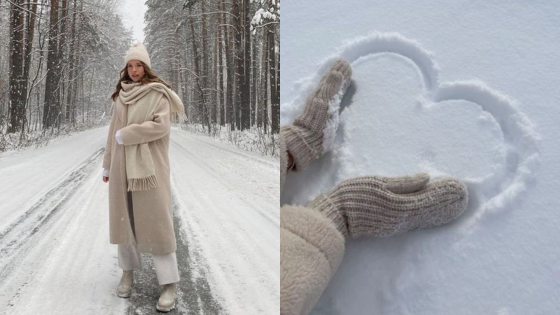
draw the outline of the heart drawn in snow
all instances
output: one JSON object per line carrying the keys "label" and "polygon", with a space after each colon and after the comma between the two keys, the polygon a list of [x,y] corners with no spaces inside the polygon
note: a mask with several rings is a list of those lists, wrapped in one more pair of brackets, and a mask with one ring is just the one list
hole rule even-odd
{"label": "heart drawn in snow", "polygon": [[[354,69],[353,83],[341,105],[349,105],[343,110],[334,150],[316,163],[312,163],[309,172],[303,176],[290,173],[283,193],[293,196],[291,202],[302,203],[331,188],[326,186],[324,182],[335,183],[348,178],[370,174],[391,175],[405,175],[398,172],[428,172],[431,176],[446,175],[457,177],[466,182],[469,188],[470,225],[480,219],[484,214],[505,208],[522,195],[531,180],[539,164],[538,137],[527,117],[521,112],[513,99],[489,87],[482,81],[469,81],[439,82],[439,70],[431,54],[414,41],[395,33],[375,33],[346,44],[338,53],[324,61],[315,76],[301,83],[296,98],[281,105],[282,124],[290,123],[300,111],[305,98],[315,86],[330,64],[337,58],[345,58]],[[390,72],[395,68],[412,70],[421,77],[419,85],[416,76],[396,76]],[[379,71],[386,75],[388,80],[368,76],[370,72]],[[385,159],[381,165],[395,165],[389,169],[376,168],[375,162],[381,159]],[[385,80],[394,85],[388,91],[383,91]],[[291,183],[289,177],[299,177],[297,181],[305,184]],[[411,110],[415,112],[402,114],[402,110]]]}

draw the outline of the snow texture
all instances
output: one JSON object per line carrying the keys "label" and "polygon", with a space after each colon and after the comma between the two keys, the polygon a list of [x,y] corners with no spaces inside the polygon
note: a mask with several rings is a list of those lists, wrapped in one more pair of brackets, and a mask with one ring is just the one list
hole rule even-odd
{"label": "snow texture", "polygon": [[[136,283],[131,299],[119,299],[115,292],[122,272],[117,263],[117,246],[109,244],[108,199],[107,184],[102,182],[102,160],[108,129],[104,127],[77,133],[70,137],[55,139],[50,145],[34,150],[4,152],[0,154],[0,275],[0,314],[153,314],[160,290],[153,269],[147,268],[134,274]],[[279,310],[279,212],[278,204],[279,178],[279,160],[240,150],[234,146],[172,128],[170,145],[171,181],[175,228],[178,245],[177,257],[181,276],[176,314],[211,313],[238,314],[277,314]]]}
{"label": "snow texture", "polygon": [[[233,144],[241,150],[260,153],[261,155],[279,158],[279,135],[266,132],[263,127],[258,127],[254,126],[248,129],[242,130],[231,130],[228,123],[227,125],[220,128],[214,129],[209,137],[220,142]],[[179,125],[178,128],[204,136],[208,136],[207,128],[199,124],[190,124],[188,125]]]}
{"label": "snow texture", "polygon": [[328,105],[328,111],[329,117],[323,130],[323,148],[322,152],[323,154],[333,149],[334,141],[339,123],[339,118],[340,104],[348,86],[351,81],[343,81],[339,90],[329,102]]}
{"label": "snow texture", "polygon": [[[370,174],[391,176],[427,172],[433,177],[452,176],[467,182],[470,206],[461,218],[441,228],[411,232],[391,238],[364,237],[347,242],[347,252],[343,263],[311,314],[554,314],[559,307],[560,271],[555,262],[560,258],[560,250],[554,241],[560,219],[554,214],[560,203],[554,196],[560,187],[557,177],[560,166],[557,116],[560,110],[552,105],[559,103],[558,77],[549,65],[557,64],[554,51],[560,48],[552,38],[559,36],[557,9],[550,4],[537,8],[520,3],[471,5],[466,3],[436,1],[429,4],[410,1],[370,3],[366,9],[356,0],[342,3],[336,1],[295,3],[285,8],[282,30],[281,125],[289,124],[302,110],[305,98],[313,89],[332,61],[340,57],[349,61],[353,69],[353,81],[342,101],[342,111],[333,149],[301,172],[288,175],[280,203],[303,204],[345,179]],[[304,15],[312,9],[314,15]]]}

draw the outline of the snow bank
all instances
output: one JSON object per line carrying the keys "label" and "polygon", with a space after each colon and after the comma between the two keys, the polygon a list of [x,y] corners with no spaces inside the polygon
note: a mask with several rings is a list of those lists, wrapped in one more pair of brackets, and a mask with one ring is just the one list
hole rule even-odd
{"label": "snow bank", "polygon": [[230,130],[229,123],[222,127],[218,126],[213,127],[211,134],[208,134],[207,127],[197,124],[190,124],[186,125],[179,125],[178,127],[184,130],[195,133],[208,136],[219,141],[233,144],[242,150],[259,153],[264,156],[269,156],[279,158],[279,134],[271,134],[269,130],[265,131],[264,128],[254,126],[249,129],[241,131],[239,130]]}

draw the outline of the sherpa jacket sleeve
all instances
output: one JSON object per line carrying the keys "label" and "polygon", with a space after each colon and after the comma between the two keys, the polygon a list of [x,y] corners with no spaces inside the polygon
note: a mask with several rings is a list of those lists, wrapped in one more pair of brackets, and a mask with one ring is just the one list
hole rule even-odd
{"label": "sherpa jacket sleeve", "polygon": [[103,160],[103,164],[102,167],[109,170],[110,169],[111,159],[111,150],[114,137],[115,128],[116,120],[116,105],[117,104],[113,103],[113,111],[111,119],[109,131]]}
{"label": "sherpa jacket sleeve", "polygon": [[333,221],[320,212],[310,208],[285,205],[281,208],[280,223],[280,314],[285,315],[307,315],[317,302],[341,263],[344,254],[345,240],[343,236],[337,229]]}
{"label": "sherpa jacket sleeve", "polygon": [[121,129],[120,135],[124,145],[131,145],[145,143],[153,141],[162,138],[170,132],[170,104],[166,97],[161,97],[158,105],[153,115],[153,120],[144,122],[140,124],[131,124]]}

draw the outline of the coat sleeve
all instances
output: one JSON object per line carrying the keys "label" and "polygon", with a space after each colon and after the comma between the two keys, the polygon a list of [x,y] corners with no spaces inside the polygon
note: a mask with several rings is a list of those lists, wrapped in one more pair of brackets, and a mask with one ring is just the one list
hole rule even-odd
{"label": "coat sleeve", "polygon": [[105,151],[103,159],[103,163],[102,167],[105,169],[110,169],[111,159],[111,150],[114,139],[115,126],[116,122],[116,103],[113,103],[113,111],[108,135],[106,145]]}
{"label": "coat sleeve", "polygon": [[153,141],[162,138],[170,132],[170,105],[168,99],[162,96],[153,115],[153,120],[144,122],[140,124],[131,124],[119,130],[124,145],[131,145],[145,143]]}
{"label": "coat sleeve", "polygon": [[344,254],[344,238],[331,220],[318,211],[304,207],[297,207],[285,205],[281,208],[280,225],[280,313],[284,315],[307,315],[318,301],[341,262]]}

